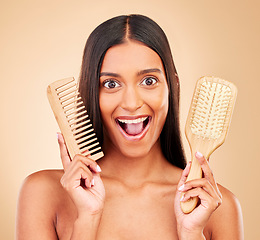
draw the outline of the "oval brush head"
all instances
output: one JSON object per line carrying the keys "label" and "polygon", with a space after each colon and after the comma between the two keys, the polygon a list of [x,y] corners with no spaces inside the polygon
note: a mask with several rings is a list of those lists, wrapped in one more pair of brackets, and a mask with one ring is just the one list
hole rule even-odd
{"label": "oval brush head", "polygon": [[217,78],[213,78],[205,77],[198,83],[197,88],[195,92],[194,97],[191,108],[192,108],[189,124],[191,129],[192,133],[200,137],[212,139],[216,139],[220,137],[223,133],[226,133],[226,130],[229,124],[230,115],[231,111],[231,103],[234,96],[232,90],[227,82],[223,80]]}
{"label": "oval brush head", "polygon": [[[200,152],[208,159],[212,152],[222,145],[227,134],[237,93],[237,89],[234,84],[222,79],[214,77],[202,77],[197,82],[187,119],[185,129],[185,133],[191,149],[192,159],[192,165],[187,180],[188,181],[202,177],[201,167],[195,157],[195,152]],[[181,202],[181,206],[184,213],[189,213],[195,208],[198,202],[198,197],[192,198],[185,202]]]}

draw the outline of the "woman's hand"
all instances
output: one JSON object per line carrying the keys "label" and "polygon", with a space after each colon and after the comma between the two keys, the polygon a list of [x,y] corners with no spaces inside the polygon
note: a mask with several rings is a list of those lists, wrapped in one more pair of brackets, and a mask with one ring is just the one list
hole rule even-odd
{"label": "woman's hand", "polygon": [[64,174],[61,179],[61,183],[64,189],[68,192],[76,207],[78,211],[78,217],[86,215],[94,215],[101,214],[103,209],[104,204],[105,192],[104,186],[100,176],[101,169],[96,162],[88,158],[78,154],[71,160],[67,150],[63,136],[59,133],[57,133],[60,150],[60,154],[62,162],[64,169]]}
{"label": "woman's hand", "polygon": [[[197,239],[194,237],[198,236],[198,239],[203,239],[203,231],[212,213],[219,207],[222,202],[222,196],[219,190],[207,160],[205,159],[203,155],[197,152],[196,157],[200,164],[202,169],[203,178],[185,182],[187,178],[190,169],[191,163],[188,163],[184,170],[180,180],[178,186],[175,199],[175,211],[177,222],[177,226],[178,232],[180,239],[188,239],[187,236],[195,236],[191,239]],[[192,212],[188,214],[184,214],[181,209],[180,205],[180,201],[186,202],[191,197],[199,197],[199,204]]]}

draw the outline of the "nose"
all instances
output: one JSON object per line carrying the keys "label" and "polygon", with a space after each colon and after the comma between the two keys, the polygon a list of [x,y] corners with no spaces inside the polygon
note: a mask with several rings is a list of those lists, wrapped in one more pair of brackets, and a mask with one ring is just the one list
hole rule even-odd
{"label": "nose", "polygon": [[125,110],[130,111],[128,112],[133,112],[142,107],[143,101],[140,94],[136,88],[134,87],[127,87],[124,92],[122,98],[121,107]]}

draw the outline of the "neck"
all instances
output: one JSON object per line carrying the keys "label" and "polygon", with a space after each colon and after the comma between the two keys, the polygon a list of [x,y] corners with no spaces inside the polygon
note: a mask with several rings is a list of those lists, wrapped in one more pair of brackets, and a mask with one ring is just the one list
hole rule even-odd
{"label": "neck", "polygon": [[105,157],[98,161],[101,167],[104,175],[118,180],[123,182],[127,184],[139,185],[145,182],[150,181],[159,181],[162,177],[165,169],[169,164],[163,155],[160,145],[159,140],[152,148],[148,153],[143,156],[128,156],[124,155],[119,151],[111,146],[107,147],[104,144],[103,149],[105,153]]}

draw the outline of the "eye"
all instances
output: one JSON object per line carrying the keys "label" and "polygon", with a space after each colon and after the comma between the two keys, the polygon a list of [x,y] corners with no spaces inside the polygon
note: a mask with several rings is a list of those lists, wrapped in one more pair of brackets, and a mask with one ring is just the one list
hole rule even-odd
{"label": "eye", "polygon": [[120,85],[117,81],[113,80],[109,79],[111,80],[108,80],[104,81],[102,85],[106,88],[109,89],[113,89],[119,87]]}
{"label": "eye", "polygon": [[152,77],[146,77],[141,83],[141,85],[151,86],[157,83],[158,81],[156,78]]}

